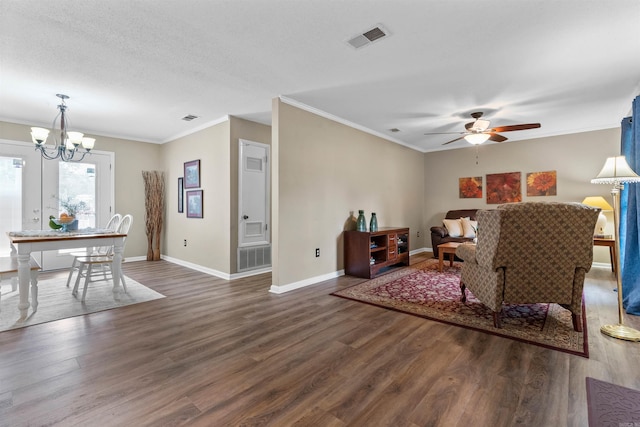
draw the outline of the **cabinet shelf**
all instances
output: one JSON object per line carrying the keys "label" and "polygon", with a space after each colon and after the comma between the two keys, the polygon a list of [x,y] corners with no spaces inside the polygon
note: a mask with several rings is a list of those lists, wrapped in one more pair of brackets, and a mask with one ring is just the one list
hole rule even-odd
{"label": "cabinet shelf", "polygon": [[[386,227],[373,232],[344,231],[345,251],[345,274],[370,279],[389,272],[397,268],[409,265],[409,239],[410,235],[409,228]],[[373,258],[374,264],[370,263]]]}

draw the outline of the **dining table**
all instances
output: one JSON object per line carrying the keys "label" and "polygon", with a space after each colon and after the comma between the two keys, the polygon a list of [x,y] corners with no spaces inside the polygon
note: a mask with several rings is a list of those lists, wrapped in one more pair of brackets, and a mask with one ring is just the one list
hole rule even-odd
{"label": "dining table", "polygon": [[29,301],[29,294],[31,278],[31,268],[30,259],[33,252],[42,251],[113,246],[113,262],[112,266],[113,286],[113,291],[115,295],[121,290],[120,277],[124,243],[127,234],[118,233],[108,229],[79,229],[81,230],[63,232],[59,230],[34,230],[12,231],[7,233],[11,247],[11,256],[16,256],[18,261],[18,278],[20,319],[23,320],[27,318],[29,307],[32,306],[34,313],[37,309],[38,303],[38,295],[37,280],[31,285],[31,305]]}

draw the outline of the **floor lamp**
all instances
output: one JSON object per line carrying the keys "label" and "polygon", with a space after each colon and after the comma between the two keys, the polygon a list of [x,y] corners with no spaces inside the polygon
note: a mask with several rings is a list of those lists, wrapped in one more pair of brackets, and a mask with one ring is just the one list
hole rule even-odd
{"label": "floor lamp", "polygon": [[603,325],[600,330],[604,334],[619,339],[631,341],[640,341],[640,331],[624,325],[623,318],[624,311],[623,306],[622,288],[620,262],[620,238],[619,234],[620,208],[620,193],[623,189],[625,183],[636,183],[640,182],[640,177],[631,168],[627,163],[624,156],[608,157],[604,166],[596,178],[592,179],[590,183],[603,184],[614,184],[611,193],[613,200],[615,239],[616,250],[618,255],[615,258],[616,265],[617,295],[618,301],[619,323],[615,325]]}

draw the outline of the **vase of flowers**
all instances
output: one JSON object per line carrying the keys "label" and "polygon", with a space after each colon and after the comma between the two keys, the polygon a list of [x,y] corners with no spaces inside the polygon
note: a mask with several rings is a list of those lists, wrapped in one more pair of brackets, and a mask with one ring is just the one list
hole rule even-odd
{"label": "vase of flowers", "polygon": [[78,229],[78,215],[89,211],[89,207],[86,202],[82,201],[77,201],[69,196],[64,198],[59,198],[59,210],[62,211],[59,216],[61,217],[66,213],[66,217],[70,217],[74,218],[66,227],[67,230],[73,231]]}

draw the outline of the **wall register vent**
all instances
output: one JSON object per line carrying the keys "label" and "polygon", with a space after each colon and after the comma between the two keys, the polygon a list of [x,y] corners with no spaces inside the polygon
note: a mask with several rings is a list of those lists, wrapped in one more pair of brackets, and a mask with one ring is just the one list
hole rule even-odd
{"label": "wall register vent", "polygon": [[269,267],[271,266],[271,245],[266,245],[262,246],[258,246],[242,247],[238,248],[238,272]]}
{"label": "wall register vent", "polygon": [[355,36],[347,41],[351,46],[357,49],[361,48],[372,43],[381,39],[390,34],[385,28],[380,25],[375,27]]}

